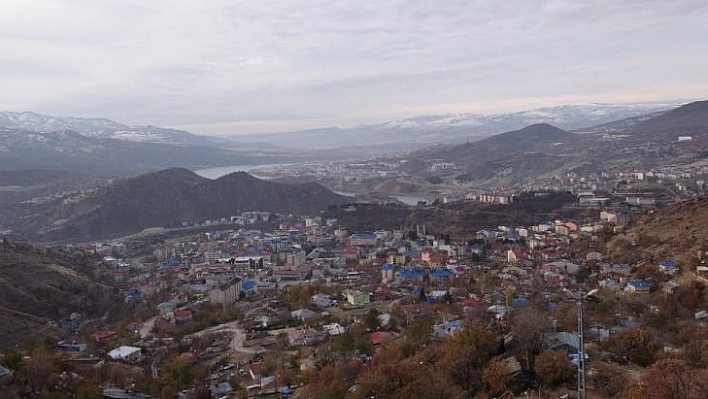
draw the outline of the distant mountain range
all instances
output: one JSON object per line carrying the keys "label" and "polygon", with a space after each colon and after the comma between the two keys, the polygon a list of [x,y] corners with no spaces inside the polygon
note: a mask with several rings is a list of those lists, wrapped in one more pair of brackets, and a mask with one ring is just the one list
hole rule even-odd
{"label": "distant mountain range", "polygon": [[[456,167],[455,179],[481,186],[506,187],[542,180],[552,175],[575,171],[599,171],[614,168],[623,168],[629,170],[654,168],[698,161],[706,156],[704,150],[708,144],[708,101],[698,101],[664,112],[656,112],[647,117],[633,117],[581,130],[576,134],[548,124],[536,124],[517,130],[496,135],[477,141],[456,145],[438,146],[411,154],[405,166],[410,174],[429,175],[431,166],[436,163],[454,163]],[[692,140],[687,142],[678,142],[678,136],[691,136]],[[450,171],[445,172],[449,179]]]}
{"label": "distant mountain range", "polygon": [[100,118],[57,117],[28,112],[0,112],[0,127],[10,130],[28,131],[38,133],[47,133],[71,131],[86,137],[105,139],[112,139],[144,143],[180,145],[217,146],[224,144],[224,140],[195,134],[181,130],[149,126],[130,126],[107,119]]}
{"label": "distant mountain range", "polygon": [[292,148],[315,149],[328,149],[353,147],[365,142],[371,150],[384,146],[400,150],[419,149],[432,143],[449,143],[478,140],[485,137],[535,124],[544,123],[551,124],[565,130],[572,130],[599,125],[606,123],[671,110],[682,103],[666,102],[661,103],[566,105],[542,108],[526,111],[484,115],[471,113],[448,115],[421,116],[377,124],[367,125],[350,128],[323,128],[284,133],[237,136],[238,140],[266,142]]}
{"label": "distant mountain range", "polygon": [[258,179],[243,172],[233,173],[214,180],[206,179],[187,169],[171,168],[130,178],[115,180],[102,186],[68,195],[49,197],[19,204],[9,204],[0,210],[0,223],[20,236],[42,241],[66,240],[90,240],[134,233],[150,227],[179,226],[181,222],[197,223],[206,220],[217,220],[248,211],[258,211],[305,214],[319,214],[330,206],[345,203],[349,198],[336,194],[316,183],[291,184],[277,183]]}
{"label": "distant mountain range", "polygon": [[467,113],[458,115],[424,116],[345,129],[329,128],[274,134],[267,134],[221,138],[198,135],[186,131],[152,126],[132,126],[102,118],[55,117],[29,112],[0,112],[0,170],[44,169],[86,173],[107,176],[125,176],[172,167],[185,167],[193,170],[222,166],[304,162],[316,160],[336,160],[372,157],[396,152],[420,149],[435,143],[451,143],[477,140],[495,134],[539,123],[549,123],[564,129],[576,129],[668,110],[676,105],[671,103],[643,103],[626,105],[600,104],[558,106],[528,111],[485,115]]}
{"label": "distant mountain range", "polygon": [[246,144],[230,140],[197,135],[185,131],[149,126],[129,126],[106,119],[55,117],[26,112],[18,113],[0,111],[0,170],[15,170],[38,169],[84,173],[105,176],[125,176],[172,167],[184,167],[195,169],[224,166],[295,162],[312,159],[312,155],[297,151],[286,150],[268,144],[250,143]]}

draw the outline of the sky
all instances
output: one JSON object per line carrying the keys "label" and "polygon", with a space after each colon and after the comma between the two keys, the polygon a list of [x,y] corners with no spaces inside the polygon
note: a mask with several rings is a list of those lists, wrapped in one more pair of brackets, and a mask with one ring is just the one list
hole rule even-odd
{"label": "sky", "polygon": [[0,110],[36,112],[59,116],[104,117],[132,125],[150,124],[183,128],[199,134],[224,135],[284,131],[330,126],[344,127],[421,115],[473,112],[486,113],[522,110],[561,104],[601,102],[619,103],[704,98],[708,90],[708,3],[704,0],[551,0],[547,1],[429,0],[244,0],[0,0]]}

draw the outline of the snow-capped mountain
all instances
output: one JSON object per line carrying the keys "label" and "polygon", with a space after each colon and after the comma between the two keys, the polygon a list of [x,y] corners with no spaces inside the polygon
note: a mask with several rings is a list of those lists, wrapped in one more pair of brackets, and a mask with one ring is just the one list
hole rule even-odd
{"label": "snow-capped mountain", "polygon": [[542,123],[548,123],[566,130],[584,128],[609,122],[672,109],[678,107],[683,102],[673,103],[647,103],[625,104],[584,104],[547,107],[525,111],[508,113],[484,114],[466,113],[460,114],[419,116],[370,126],[372,127],[436,129],[441,128],[466,126],[473,127],[492,127],[497,124],[520,124],[524,126]]}
{"label": "snow-capped mountain", "polygon": [[72,131],[87,137],[122,140],[126,141],[178,145],[215,145],[217,140],[210,137],[196,135],[182,130],[170,129],[153,126],[130,126],[107,119],[100,118],[57,117],[28,112],[0,112],[0,128],[13,129],[41,133],[47,133],[67,131]]}
{"label": "snow-capped mountain", "polygon": [[404,150],[434,143],[447,143],[480,139],[495,134],[520,129],[526,126],[543,123],[547,123],[566,130],[575,130],[674,109],[684,102],[656,102],[652,103],[618,104],[585,104],[548,107],[518,112],[487,114],[468,113],[444,115],[425,115],[382,123],[346,128],[331,127],[294,132],[247,136],[238,136],[239,140],[246,141],[255,140],[277,144],[285,147],[314,149],[362,146],[362,150],[396,146],[400,149]]}

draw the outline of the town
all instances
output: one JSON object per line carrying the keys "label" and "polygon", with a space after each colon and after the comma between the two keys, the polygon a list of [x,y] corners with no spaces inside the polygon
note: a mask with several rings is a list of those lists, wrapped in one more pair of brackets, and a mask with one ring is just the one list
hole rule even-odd
{"label": "town", "polygon": [[[52,380],[53,388],[101,393],[105,398],[146,397],[392,397],[409,382],[393,388],[358,382],[357,377],[373,371],[393,344],[442,345],[475,325],[493,335],[496,384],[481,377],[463,384],[451,373],[430,386],[436,390],[451,377],[460,391],[445,391],[449,398],[467,391],[495,396],[523,392],[529,397],[575,394],[575,373],[588,374],[589,391],[604,398],[626,389],[634,368],[651,365],[660,351],[679,352],[685,337],[668,336],[640,342],[632,340],[669,319],[666,297],[674,296],[685,308],[681,322],[701,326],[708,317],[701,298],[686,304],[708,272],[700,253],[695,256],[676,245],[664,258],[651,258],[626,250],[612,253],[606,245],[622,235],[631,218],[644,217],[647,207],[616,211],[602,202],[590,220],[550,220],[527,226],[491,226],[463,239],[435,232],[435,226],[419,226],[407,231],[378,229],[351,231],[336,219],[309,215],[279,215],[255,211],[199,224],[199,231],[151,241],[143,236],[71,248],[96,258],[93,274],[121,294],[121,320],[87,320],[75,312],[56,322],[65,332],[65,339],[50,346],[47,355],[62,363],[63,375],[34,380],[33,391]],[[451,359],[421,360],[412,378],[420,384],[431,372],[440,373],[441,364],[457,364],[453,354]],[[586,302],[585,329],[579,335],[576,306],[591,289],[598,294]],[[342,363],[352,368],[328,388],[322,373]],[[5,354],[1,376],[22,361],[7,362],[15,356],[32,360],[30,348]],[[584,208],[585,197],[579,195],[577,207]],[[421,397],[443,397],[423,392]],[[431,356],[423,349],[417,356]]]}

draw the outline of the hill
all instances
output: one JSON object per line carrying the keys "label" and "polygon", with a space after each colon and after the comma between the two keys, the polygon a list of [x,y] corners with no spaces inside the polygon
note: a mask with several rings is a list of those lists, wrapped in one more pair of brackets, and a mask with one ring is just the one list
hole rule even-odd
{"label": "hill", "polygon": [[487,158],[521,152],[522,153],[548,151],[552,146],[575,141],[578,136],[548,124],[534,124],[518,130],[498,134],[479,141],[467,143],[427,154],[427,158],[441,158],[448,162],[466,163],[474,159]]}
{"label": "hill", "polygon": [[42,249],[30,245],[3,240],[0,244],[0,347],[22,342],[33,337],[54,336],[61,332],[47,325],[49,321],[57,321],[61,318],[65,318],[74,312],[80,313],[85,318],[101,317],[117,301],[111,289],[88,278],[79,271],[82,261],[66,253],[62,253],[57,250]]}
{"label": "hill", "polygon": [[[499,134],[477,141],[456,145],[436,146],[413,153],[407,157],[401,167],[404,172],[425,178],[442,186],[454,187],[460,182],[472,183],[477,188],[524,188],[547,187],[558,176],[573,172],[585,175],[610,170],[658,170],[669,167],[682,167],[698,169],[705,164],[708,152],[704,150],[708,142],[708,101],[697,101],[669,111],[655,112],[581,130],[577,132],[569,132],[547,124],[535,124],[522,129]],[[678,141],[678,136],[693,136],[691,141]],[[441,163],[451,163],[440,169],[434,166]]]}
{"label": "hill", "polygon": [[706,259],[706,251],[708,251],[708,231],[704,227],[708,222],[708,197],[705,196],[672,204],[659,210],[653,210],[635,219],[631,226],[622,234],[616,236],[608,245],[608,253],[616,259],[631,261],[644,261],[648,263],[657,263],[665,259],[673,259],[690,268],[694,268],[698,262],[699,258]]}
{"label": "hill", "polygon": [[0,171],[0,203],[16,203],[50,195],[57,195],[74,191],[78,191],[102,184],[104,180],[98,177],[80,173],[67,172],[47,170],[28,170],[14,171]]}
{"label": "hill", "polygon": [[[479,186],[507,187],[520,184],[542,176],[584,166],[583,159],[578,157],[576,153],[567,149],[583,141],[583,136],[563,130],[548,124],[534,124],[521,129],[498,134],[481,140],[458,145],[440,146],[413,153],[403,167],[410,173],[424,176],[430,180],[430,176],[441,176],[442,179],[474,183]],[[434,163],[455,163],[455,168],[435,172],[433,167]]]}
{"label": "hill", "polygon": [[669,134],[674,136],[681,135],[708,135],[708,101],[697,101],[677,108],[647,120],[638,123],[626,129],[629,132],[645,135],[660,135]]}
{"label": "hill", "polygon": [[179,226],[181,222],[201,222],[205,220],[217,220],[248,211],[262,211],[282,213],[317,214],[332,205],[346,202],[346,197],[338,195],[315,183],[292,184],[276,183],[258,179],[243,172],[232,173],[215,180],[206,179],[186,169],[172,168],[124,179],[115,180],[104,186],[69,196],[15,205],[0,212],[1,222],[16,232],[32,239],[45,240],[92,240],[104,237],[135,233],[149,227]]}

